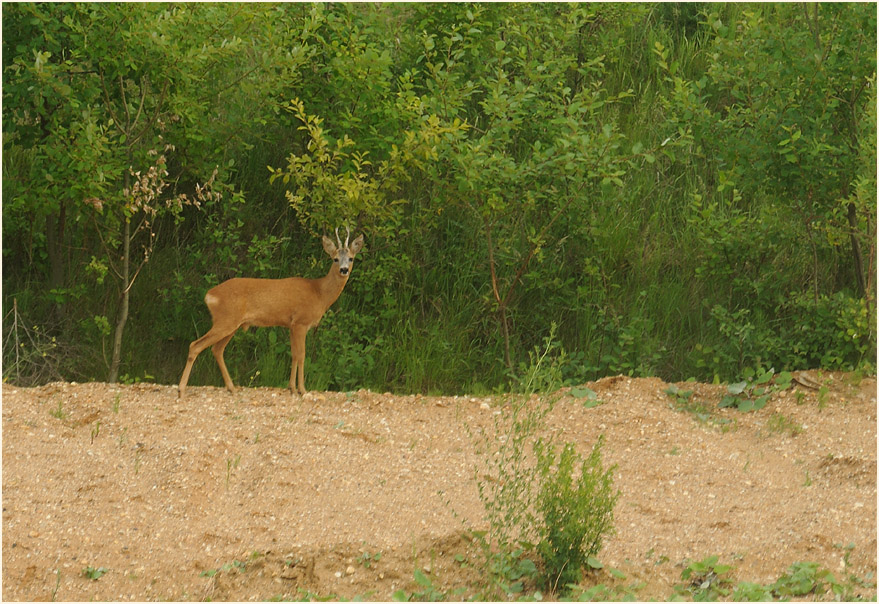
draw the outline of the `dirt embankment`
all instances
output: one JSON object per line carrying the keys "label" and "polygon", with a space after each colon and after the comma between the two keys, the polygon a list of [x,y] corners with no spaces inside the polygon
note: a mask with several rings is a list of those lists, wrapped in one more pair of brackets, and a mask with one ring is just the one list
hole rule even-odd
{"label": "dirt embankment", "polygon": [[[417,567],[448,597],[466,597],[474,592],[453,590],[477,583],[465,529],[483,527],[482,510],[473,477],[478,458],[464,428],[490,426],[500,400],[490,398],[401,396],[368,392],[310,394],[302,399],[276,389],[244,389],[233,396],[218,388],[193,388],[182,402],[170,386],[53,383],[39,388],[3,387],[3,600],[201,600],[324,597],[390,599],[395,590],[424,591],[412,578]],[[712,410],[711,417],[677,409],[660,379],[609,378],[590,384],[602,404],[593,406],[563,390],[546,429],[587,452],[600,433],[605,433],[604,462],[617,465],[614,484],[622,491],[616,510],[616,534],[606,542],[600,560],[626,574],[625,582],[647,581],[638,597],[665,599],[679,581],[683,561],[715,554],[735,566],[734,581],[772,582],[795,561],[816,562],[842,576],[876,574],[876,379],[854,382],[842,374],[808,373],[820,390],[799,385],[777,395],[759,412],[714,409],[724,390],[721,386],[681,383]],[[590,579],[610,583],[607,574]]]}

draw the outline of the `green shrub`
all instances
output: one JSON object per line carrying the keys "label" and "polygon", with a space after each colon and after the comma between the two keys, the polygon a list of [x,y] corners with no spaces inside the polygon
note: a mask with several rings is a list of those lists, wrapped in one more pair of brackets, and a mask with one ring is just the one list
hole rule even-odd
{"label": "green shrub", "polygon": [[555,447],[540,440],[535,445],[539,483],[536,502],[538,540],[536,550],[544,564],[537,578],[543,588],[552,590],[579,582],[588,558],[600,552],[603,539],[613,531],[613,510],[620,493],[613,491],[612,482],[613,467],[604,471],[601,460],[601,449],[604,439],[602,435],[586,459],[582,459],[572,443],[566,443],[557,459]]}
{"label": "green shrub", "polygon": [[[530,356],[531,364],[521,368],[522,376],[514,380],[523,394],[510,396],[494,417],[494,430],[470,435],[483,462],[476,470],[477,492],[484,506],[488,530],[474,533],[485,557],[486,580],[485,595],[495,600],[498,593],[519,594],[524,590],[526,581],[535,580],[540,588],[563,589],[578,581],[588,558],[600,550],[603,538],[613,529],[613,509],[619,494],[612,491],[612,468],[605,471],[602,467],[600,450],[604,440],[602,436],[586,459],[582,458],[572,443],[565,443],[559,455],[555,444],[538,436],[557,398],[533,396],[538,389],[553,393],[560,387],[562,355],[550,356],[557,347],[553,340],[556,328],[553,324],[542,349],[536,348]],[[540,558],[542,569],[531,558]]]}

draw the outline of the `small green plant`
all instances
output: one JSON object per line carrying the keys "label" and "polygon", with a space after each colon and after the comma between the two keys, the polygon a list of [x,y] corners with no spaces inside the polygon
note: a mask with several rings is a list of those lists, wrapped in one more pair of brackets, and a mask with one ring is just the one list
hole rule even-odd
{"label": "small green plant", "polygon": [[[775,596],[785,599],[813,595],[820,596],[829,591],[836,600],[846,601],[861,600],[865,599],[854,592],[856,587],[875,588],[875,584],[864,581],[853,575],[843,582],[838,581],[830,570],[820,567],[817,563],[809,562],[798,562],[791,565],[785,574],[770,586]],[[875,591],[871,599],[875,600]]]}
{"label": "small green plant", "polygon": [[[294,601],[310,602],[345,601],[338,597],[334,592],[326,595],[322,595],[298,586],[297,590],[298,596]],[[293,601],[282,595],[274,596],[268,601],[278,602],[285,601]],[[366,598],[355,596],[351,601],[365,601]]]}
{"label": "small green plant", "polygon": [[55,586],[52,592],[51,600],[52,602],[56,601],[58,591],[60,587],[61,576],[60,573],[60,569],[56,569],[56,579]]}
{"label": "small green plant", "polygon": [[843,558],[844,566],[847,569],[850,565],[850,557],[852,553],[855,548],[855,544],[856,543],[852,542],[847,545],[844,545],[840,543],[834,544],[834,548],[841,549],[845,551]]}
{"label": "small green plant", "polygon": [[366,568],[369,569],[373,563],[379,562],[382,556],[382,552],[377,552],[371,555],[368,551],[364,551],[357,557],[356,561]]}
{"label": "small green plant", "polygon": [[806,487],[810,487],[812,484],[812,480],[810,474],[808,470],[805,470],[805,473],[803,486]]}
{"label": "small green plant", "polygon": [[736,421],[725,418],[714,417],[711,410],[706,403],[696,401],[694,397],[695,393],[693,390],[683,390],[673,383],[663,391],[669,396],[673,398],[672,407],[677,411],[691,414],[698,422],[719,428],[724,432],[736,428]]}
{"label": "small green plant", "polygon": [[769,587],[774,595],[779,598],[800,597],[812,594],[821,595],[829,588],[833,588],[837,583],[833,575],[829,570],[820,568],[819,564],[812,562],[798,562],[791,565],[785,574]]}
{"label": "small green plant", "polygon": [[704,403],[700,403],[694,400],[695,391],[691,390],[682,390],[676,384],[671,384],[663,392],[673,399],[672,406],[677,411],[685,412],[693,414],[701,422],[707,421],[710,417],[710,411]]}
{"label": "small green plant", "polygon": [[550,334],[544,339],[543,347],[535,346],[534,350],[529,353],[529,363],[520,363],[517,373],[510,375],[514,391],[527,396],[536,393],[553,393],[563,384],[562,367],[565,362],[565,353],[555,340],[557,332],[557,325],[553,322],[550,327]]}
{"label": "small green plant", "polygon": [[720,564],[718,556],[714,555],[701,560],[689,563],[681,574],[681,578],[688,583],[681,585],[675,585],[675,591],[680,595],[688,594],[696,601],[713,601],[728,596],[730,592],[731,581],[726,575],[734,568],[730,565]]}
{"label": "small green plant", "polygon": [[727,389],[729,394],[722,399],[719,408],[734,407],[740,411],[747,412],[762,409],[774,393],[788,389],[792,380],[792,373],[785,371],[776,375],[773,368],[766,370],[755,370],[748,368],[743,371],[745,380],[729,385]]}
{"label": "small green plant", "polygon": [[117,392],[114,397],[114,401],[113,401],[111,409],[113,413],[117,413],[120,411],[121,397],[121,393]]}
{"label": "small green plant", "polygon": [[101,421],[97,420],[92,428],[90,435],[91,439],[90,441],[92,445],[93,444],[100,431],[100,422]]}
{"label": "small green plant", "polygon": [[241,455],[239,454],[232,458],[227,458],[226,463],[226,470],[225,481],[226,489],[228,490],[230,486],[232,471],[238,467],[240,463]]}
{"label": "small green plant", "polygon": [[107,572],[108,572],[106,568],[102,567],[97,567],[87,566],[82,570],[82,574],[89,579],[95,581],[101,577]]}
{"label": "small green plant", "polygon": [[63,421],[67,417],[67,413],[63,410],[62,401],[59,400],[56,408],[50,411],[51,415],[56,418]]}
{"label": "small green plant", "polygon": [[767,422],[767,428],[771,433],[782,434],[788,434],[791,436],[795,436],[803,432],[803,426],[795,421],[791,418],[779,413],[776,413],[771,416]]}
{"label": "small green plant", "polygon": [[585,386],[576,386],[571,388],[570,393],[571,396],[578,399],[585,399],[582,404],[584,408],[592,408],[603,404],[603,401],[599,400],[595,391]]}
{"label": "small green plant", "polygon": [[[674,599],[691,598],[695,601],[714,601],[719,599],[738,601],[787,601],[793,598],[815,596],[819,598],[829,591],[834,599],[843,601],[864,600],[864,596],[856,591],[857,587],[875,589],[875,583],[870,583],[852,575],[844,582],[838,582],[830,571],[812,562],[798,562],[791,565],[786,572],[774,582],[768,585],[742,581],[732,587],[732,582],[727,575],[733,570],[732,566],[719,563],[718,556],[714,555],[697,562],[690,562],[680,576],[687,583],[674,585]],[[871,598],[875,600],[875,592]]]}
{"label": "small green plant", "polygon": [[420,591],[415,592],[408,594],[403,590],[397,590],[392,595],[393,601],[400,602],[407,602],[411,601],[416,602],[435,602],[445,600],[446,594],[433,585],[432,581],[424,572],[419,569],[415,569],[414,574],[414,581],[421,587]]}
{"label": "small green plant", "polygon": [[155,377],[145,372],[143,377],[134,376],[127,374],[122,374],[119,378],[119,382],[126,385],[130,385],[137,384],[143,382],[149,382],[155,379]]}
{"label": "small green plant", "polygon": [[[625,581],[627,577],[624,573],[614,568],[607,568],[606,571],[612,581],[617,581],[611,584],[599,583],[586,589],[578,584],[571,584],[567,586],[569,590],[567,597],[562,597],[559,601],[639,601],[638,592],[647,586],[645,582],[638,581],[628,584],[620,584],[619,581]],[[589,567],[596,571],[601,571],[604,567],[596,558],[590,558],[588,562]]]}
{"label": "small green plant", "polygon": [[829,388],[827,385],[823,385],[819,388],[818,395],[818,407],[823,410],[826,406],[828,401],[829,395]]}
{"label": "small green plant", "polygon": [[225,564],[219,568],[202,571],[199,576],[211,578],[221,572],[230,572],[234,569],[237,569],[239,573],[244,573],[246,570],[247,562],[236,560]]}
{"label": "small green plant", "polygon": [[761,602],[771,601],[774,599],[772,591],[770,587],[756,583],[748,582],[739,582],[732,591],[732,601],[738,601]]}

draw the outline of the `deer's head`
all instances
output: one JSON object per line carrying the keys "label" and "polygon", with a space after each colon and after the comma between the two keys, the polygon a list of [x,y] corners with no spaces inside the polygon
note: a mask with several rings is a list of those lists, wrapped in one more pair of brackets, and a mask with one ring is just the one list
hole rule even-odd
{"label": "deer's head", "polygon": [[335,231],[336,237],[336,244],[333,241],[324,235],[322,240],[324,249],[333,260],[338,269],[339,276],[347,279],[353,266],[353,261],[356,254],[360,252],[364,243],[364,238],[362,234],[349,244],[350,230],[346,226],[346,239],[343,246],[339,236],[337,227]]}

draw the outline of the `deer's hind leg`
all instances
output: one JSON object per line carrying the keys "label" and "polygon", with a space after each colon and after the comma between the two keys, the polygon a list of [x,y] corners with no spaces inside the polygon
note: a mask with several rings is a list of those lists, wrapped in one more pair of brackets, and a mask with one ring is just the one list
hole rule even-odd
{"label": "deer's hind leg", "polygon": [[218,365],[226,387],[229,391],[233,393],[235,392],[235,388],[224,361],[224,350],[234,334],[234,330],[232,333],[213,344],[212,348],[212,352]]}
{"label": "deer's hind leg", "polygon": [[[214,325],[207,333],[190,344],[187,362],[178,387],[178,397],[181,398],[184,396],[189,377],[194,363],[199,354],[205,349],[210,346],[214,346],[221,341],[225,341],[223,348],[234,333],[235,329],[230,332],[224,329],[219,329]],[[226,382],[228,387],[232,380],[228,378],[228,373],[222,360],[222,348],[221,350],[219,363]]]}

